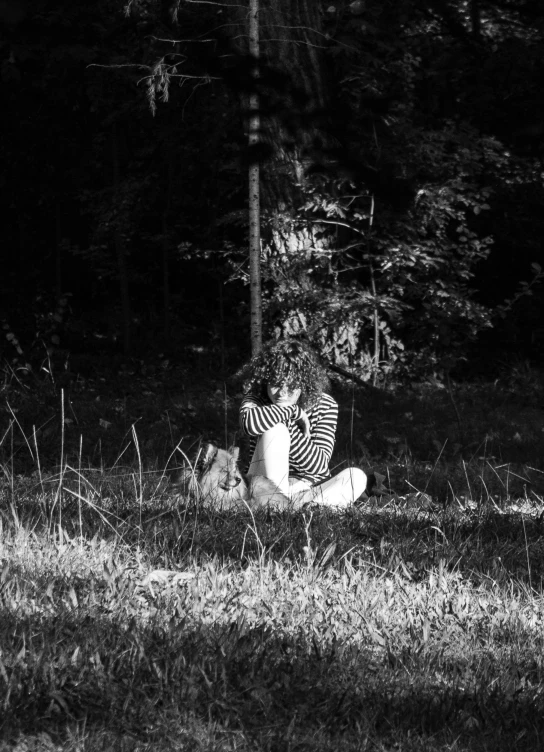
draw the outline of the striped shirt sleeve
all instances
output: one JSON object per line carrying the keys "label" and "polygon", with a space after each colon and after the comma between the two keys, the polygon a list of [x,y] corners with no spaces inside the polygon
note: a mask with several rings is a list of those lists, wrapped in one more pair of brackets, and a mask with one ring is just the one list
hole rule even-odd
{"label": "striped shirt sleeve", "polygon": [[279,406],[271,404],[267,404],[262,398],[249,395],[243,399],[240,410],[240,426],[245,434],[251,436],[259,436],[263,433],[279,423],[283,423],[287,425],[298,420],[301,416],[301,410],[298,405],[286,406]]}
{"label": "striped shirt sleeve", "polygon": [[329,465],[334,446],[338,415],[338,404],[328,394],[322,394],[319,403],[306,411],[310,422],[310,435],[306,438],[298,421],[302,413],[298,405],[281,407],[274,405],[259,397],[248,395],[242,402],[240,410],[240,424],[244,433],[250,437],[250,453],[254,451],[257,439],[262,433],[281,422],[287,426],[290,436],[289,474],[306,479],[312,483],[318,483],[330,476]]}
{"label": "striped shirt sleeve", "polygon": [[320,481],[329,476],[329,464],[334,447],[338,413],[338,405],[329,395],[323,394],[319,403],[313,408],[308,411],[311,431],[309,437],[305,437],[297,424],[290,429],[291,442],[290,457],[290,464],[294,474],[298,474],[313,481]]}

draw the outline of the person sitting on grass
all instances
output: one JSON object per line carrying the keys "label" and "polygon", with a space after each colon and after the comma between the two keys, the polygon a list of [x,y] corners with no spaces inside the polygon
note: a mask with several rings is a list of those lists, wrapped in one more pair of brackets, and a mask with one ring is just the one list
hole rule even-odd
{"label": "person sitting on grass", "polygon": [[245,396],[240,406],[240,424],[244,433],[250,437],[251,459],[247,476],[263,476],[273,481],[277,489],[300,505],[307,502],[339,508],[349,507],[365,490],[368,478],[360,468],[350,467],[331,477],[329,466],[334,446],[339,406],[325,390],[328,386],[328,378],[314,351],[307,345],[292,339],[284,339],[268,345],[243,368]]}

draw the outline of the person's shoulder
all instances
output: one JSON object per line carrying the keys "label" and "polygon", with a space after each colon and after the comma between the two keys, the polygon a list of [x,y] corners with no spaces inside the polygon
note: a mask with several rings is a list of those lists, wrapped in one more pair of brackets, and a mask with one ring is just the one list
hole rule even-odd
{"label": "person's shoulder", "polygon": [[253,393],[248,393],[244,395],[241,403],[241,407],[248,405],[254,405],[263,406],[269,403],[261,396]]}
{"label": "person's shoulder", "polygon": [[326,393],[322,393],[320,402],[323,407],[331,409],[332,408],[338,408],[338,403],[330,395]]}

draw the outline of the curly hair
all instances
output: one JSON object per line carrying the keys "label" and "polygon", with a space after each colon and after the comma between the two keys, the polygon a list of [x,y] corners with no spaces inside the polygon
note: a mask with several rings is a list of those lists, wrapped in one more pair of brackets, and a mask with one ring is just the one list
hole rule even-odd
{"label": "curly hair", "polygon": [[322,394],[329,386],[329,381],[325,368],[321,365],[315,352],[305,343],[292,339],[283,339],[269,344],[242,369],[241,374],[244,379],[244,392],[265,397],[268,384],[284,384],[290,389],[301,389],[301,393],[298,403],[304,410],[313,406],[319,401]]}

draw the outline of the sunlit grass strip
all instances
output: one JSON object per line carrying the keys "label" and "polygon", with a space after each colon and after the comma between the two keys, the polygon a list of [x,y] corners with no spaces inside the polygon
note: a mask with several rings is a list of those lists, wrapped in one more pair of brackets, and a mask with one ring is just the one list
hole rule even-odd
{"label": "sunlit grass strip", "polygon": [[437,720],[473,732],[483,724],[482,707],[498,725],[504,709],[528,706],[536,710],[542,699],[542,601],[516,588],[477,586],[442,566],[420,583],[364,565],[355,568],[345,558],[341,567],[321,566],[308,548],[305,561],[289,563],[260,558],[242,570],[216,560],[187,562],[179,576],[152,582],[150,565],[116,540],[80,542],[20,529],[3,531],[1,547],[2,651],[0,673],[6,688],[2,707],[7,714],[32,712],[114,717],[125,730],[133,729],[146,714],[148,724],[157,716],[157,704],[212,716],[251,725],[288,724],[294,705],[299,723],[308,732],[315,724],[316,712],[327,731],[355,729],[356,719],[364,718],[369,733],[375,733],[385,715],[402,731],[407,708],[420,718],[423,730],[432,731]]}
{"label": "sunlit grass strip", "polygon": [[12,478],[5,504],[0,509],[0,692],[3,715],[15,728],[25,723],[35,728],[90,728],[89,749],[95,749],[101,727],[111,749],[112,733],[144,740],[154,749],[177,744],[170,734],[202,734],[202,718],[207,718],[202,748],[216,749],[232,740],[233,748],[266,749],[285,742],[310,749],[389,749],[387,740],[403,740],[403,749],[454,749],[458,739],[475,741],[474,749],[511,750],[542,735],[543,615],[535,558],[541,544],[537,519],[496,504],[422,508],[399,497],[343,515],[320,513],[296,515],[221,515],[169,498],[152,474],[147,476],[138,470],[112,476],[64,467],[60,495],[58,480]]}

